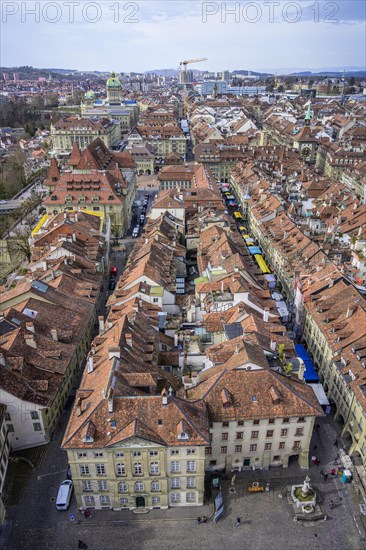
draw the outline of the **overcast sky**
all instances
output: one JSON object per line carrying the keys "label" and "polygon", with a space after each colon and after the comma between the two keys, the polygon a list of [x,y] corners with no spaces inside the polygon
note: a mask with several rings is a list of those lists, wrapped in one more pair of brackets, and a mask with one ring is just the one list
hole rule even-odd
{"label": "overcast sky", "polygon": [[308,69],[365,67],[365,2],[361,0],[340,0],[334,1],[300,0],[294,1],[264,0],[237,2],[205,2],[194,0],[138,0],[134,2],[75,0],[41,1],[1,0],[1,66],[31,65],[35,67],[46,67],[125,72],[179,67],[179,61],[192,58],[207,57],[208,61],[190,67],[205,70],[220,71],[225,69],[274,70],[281,68]]}

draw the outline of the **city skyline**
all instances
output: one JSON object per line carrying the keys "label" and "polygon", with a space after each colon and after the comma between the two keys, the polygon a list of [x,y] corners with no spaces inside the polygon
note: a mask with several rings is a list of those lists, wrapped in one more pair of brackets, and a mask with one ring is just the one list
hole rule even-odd
{"label": "city skyline", "polygon": [[[80,70],[112,70],[144,72],[159,67],[177,68],[180,60],[204,56],[209,60],[194,67],[198,69],[212,71],[246,69],[262,72],[277,71],[279,66],[306,70],[310,66],[314,72],[323,68],[356,66],[362,69],[365,65],[365,4],[354,0],[329,3],[304,1],[292,2],[211,2],[183,1],[168,2],[142,0],[138,2],[87,2],[54,2],[45,4],[34,2],[3,2],[1,7],[2,25],[2,66],[29,65],[43,67],[70,67]],[[17,37],[18,48],[12,48],[13,36]],[[57,37],[62,37],[62,45]]]}

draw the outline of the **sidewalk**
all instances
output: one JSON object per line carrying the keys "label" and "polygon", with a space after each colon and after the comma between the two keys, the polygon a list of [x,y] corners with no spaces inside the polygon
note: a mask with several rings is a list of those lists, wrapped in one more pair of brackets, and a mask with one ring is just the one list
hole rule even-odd
{"label": "sidewalk", "polygon": [[91,516],[88,520],[84,516],[78,509],[69,509],[69,516],[73,513],[75,523],[92,526],[98,524],[106,524],[140,522],[161,520],[168,521],[197,521],[197,518],[204,516],[210,518],[214,512],[213,503],[200,506],[193,506],[151,510],[140,512],[136,512],[129,510],[119,510],[117,511],[105,509],[101,510],[91,510]]}

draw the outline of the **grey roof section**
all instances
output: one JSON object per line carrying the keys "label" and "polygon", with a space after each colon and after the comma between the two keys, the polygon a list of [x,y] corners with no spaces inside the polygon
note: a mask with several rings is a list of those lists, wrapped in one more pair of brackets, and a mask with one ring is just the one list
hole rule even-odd
{"label": "grey roof section", "polygon": [[0,335],[2,336],[10,332],[11,332],[17,328],[16,326],[5,319],[4,319],[0,321]]}
{"label": "grey roof section", "polygon": [[48,289],[48,285],[44,283],[37,280],[33,282],[31,286],[41,292],[45,293]]}
{"label": "grey roof section", "polygon": [[232,323],[228,324],[224,324],[224,329],[225,335],[228,340],[231,340],[235,338],[243,335],[243,329],[240,323]]}

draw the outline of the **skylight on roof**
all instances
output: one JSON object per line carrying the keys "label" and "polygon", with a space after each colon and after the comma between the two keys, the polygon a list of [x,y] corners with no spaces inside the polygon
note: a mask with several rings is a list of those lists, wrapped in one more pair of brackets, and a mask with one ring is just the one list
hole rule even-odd
{"label": "skylight on roof", "polygon": [[20,325],[21,321],[20,320],[13,317],[11,320],[11,322],[16,323],[14,324]]}
{"label": "skylight on roof", "polygon": [[48,289],[48,285],[42,282],[38,281],[33,281],[31,285],[32,287],[38,290],[43,293],[45,293]]}

